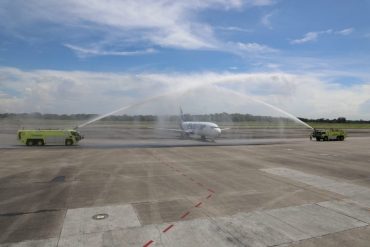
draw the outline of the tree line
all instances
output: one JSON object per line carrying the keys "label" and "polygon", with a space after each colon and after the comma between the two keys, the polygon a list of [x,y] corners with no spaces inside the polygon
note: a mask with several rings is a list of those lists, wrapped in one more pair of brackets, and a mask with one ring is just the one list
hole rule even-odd
{"label": "tree line", "polygon": [[344,117],[339,117],[337,118],[331,119],[327,119],[323,118],[315,119],[299,118],[300,120],[304,122],[319,123],[368,123],[366,124],[370,123],[370,120],[349,120]]}

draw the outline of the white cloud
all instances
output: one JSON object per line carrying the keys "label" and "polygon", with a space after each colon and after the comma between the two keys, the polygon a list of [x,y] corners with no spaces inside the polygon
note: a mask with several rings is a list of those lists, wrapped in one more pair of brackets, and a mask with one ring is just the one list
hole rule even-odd
{"label": "white cloud", "polygon": [[155,53],[156,51],[155,49],[149,48],[144,50],[128,51],[108,51],[102,50],[95,48],[85,48],[69,44],[65,44],[64,46],[68,48],[77,53],[80,57],[95,56],[129,56],[142,55],[146,54]]}
{"label": "white cloud", "polygon": [[251,29],[244,28],[233,26],[220,26],[215,28],[218,28],[216,29],[228,31],[242,32],[246,32],[249,33],[254,31]]}
{"label": "white cloud", "polygon": [[344,35],[345,36],[350,34],[355,30],[352,28],[348,28],[346,29],[345,29],[335,32],[337,34]]}
{"label": "white cloud", "polygon": [[274,53],[278,51],[279,50],[270,47],[266,45],[255,43],[246,43],[239,42],[235,43],[229,43],[230,46],[233,46],[237,48],[238,50],[252,54],[257,54],[257,53],[261,54],[266,53]]}
{"label": "white cloud", "polygon": [[345,36],[350,34],[352,33],[354,29],[352,28],[349,28],[338,31],[333,31],[332,29],[324,30],[326,31],[309,32],[304,35],[301,39],[295,39],[290,42],[292,44],[302,44],[304,43],[317,41],[319,36],[323,35],[327,35],[332,34],[341,35]]}
{"label": "white cloud", "polygon": [[266,27],[271,29],[272,27],[271,18],[273,15],[273,13],[268,13],[270,14],[267,14],[263,16],[262,15],[261,22],[265,27]]}
{"label": "white cloud", "polygon": [[304,38],[292,40],[291,43],[292,44],[300,44],[310,42],[316,41],[319,35],[319,32],[310,32],[306,33],[303,37]]}
{"label": "white cloud", "polygon": [[[33,111],[56,113],[106,113],[126,105],[168,92],[183,90],[209,84],[214,84],[220,87],[234,90],[250,97],[270,103],[290,112],[297,116],[315,118],[323,117],[332,118],[342,116],[352,119],[370,119],[370,111],[363,111],[370,98],[370,82],[364,82],[360,84],[343,86],[325,80],[320,77],[312,75],[286,73],[282,72],[266,73],[236,73],[228,72],[218,73],[210,72],[186,74],[174,73],[145,73],[141,74],[119,73],[100,73],[96,72],[43,70],[25,71],[13,68],[0,68],[0,112],[35,112]],[[244,109],[255,113],[259,109],[249,103],[232,101],[233,104],[245,105]],[[216,93],[211,98],[219,102],[215,105],[225,104],[231,100],[223,102],[221,96],[226,94],[219,94],[220,99]],[[191,103],[197,105],[209,102],[200,96],[198,100]],[[213,109],[211,105],[207,105],[209,111],[220,111],[217,108]]]}
{"label": "white cloud", "polygon": [[[108,1],[92,0],[68,0],[62,1],[54,0],[44,1],[40,0],[12,1],[0,1],[0,16],[2,20],[0,25],[7,29],[15,29],[22,33],[22,31],[27,32],[30,26],[44,24],[56,24],[59,28],[51,27],[47,33],[56,30],[60,33],[68,33],[68,36],[78,40],[89,40],[94,44],[84,44],[89,47],[94,46],[101,50],[106,50],[114,45],[118,46],[125,42],[131,45],[149,42],[149,47],[154,45],[186,49],[206,49],[219,47],[219,40],[215,37],[212,26],[201,22],[197,16],[204,9],[221,9],[226,10],[235,9],[239,10],[245,7],[271,5],[275,1],[267,0],[198,0],[180,1],[160,0],[156,1],[146,0],[131,1],[127,0],[112,0]],[[65,40],[64,43],[70,43],[81,47],[80,43]],[[100,40],[96,40],[96,34],[100,34]],[[82,49],[73,49],[80,53]],[[37,28],[36,32],[44,32]],[[87,52],[99,54],[103,52],[92,52]],[[47,29],[46,25],[42,27]]]}
{"label": "white cloud", "polygon": [[264,6],[271,5],[275,4],[276,1],[274,0],[248,0],[250,1],[246,1],[248,5],[249,4],[255,6]]}

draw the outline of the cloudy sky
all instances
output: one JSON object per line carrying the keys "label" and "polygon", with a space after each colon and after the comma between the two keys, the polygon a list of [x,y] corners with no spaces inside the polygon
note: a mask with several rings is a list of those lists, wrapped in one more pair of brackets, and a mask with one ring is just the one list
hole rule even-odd
{"label": "cloudy sky", "polygon": [[117,0],[104,1],[96,0],[1,0],[0,8],[0,112],[85,113],[104,113],[154,96],[207,84],[214,84],[275,105],[297,116],[313,118],[331,118],[343,116],[352,119],[370,119],[370,2],[366,0],[349,1],[343,0],[317,0],[307,1],[285,0],[181,0],[177,1],[157,0],[137,0],[133,1]]}

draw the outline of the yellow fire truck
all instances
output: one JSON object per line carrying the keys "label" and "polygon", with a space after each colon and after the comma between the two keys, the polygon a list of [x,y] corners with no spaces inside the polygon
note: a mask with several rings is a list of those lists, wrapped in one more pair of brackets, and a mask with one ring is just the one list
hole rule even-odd
{"label": "yellow fire truck", "polygon": [[18,140],[23,144],[30,146],[37,146],[50,145],[48,144],[55,145],[64,145],[69,146],[74,145],[84,138],[78,131],[73,129],[57,130],[46,130],[48,129],[42,130],[29,129],[27,130],[20,130],[17,132]]}

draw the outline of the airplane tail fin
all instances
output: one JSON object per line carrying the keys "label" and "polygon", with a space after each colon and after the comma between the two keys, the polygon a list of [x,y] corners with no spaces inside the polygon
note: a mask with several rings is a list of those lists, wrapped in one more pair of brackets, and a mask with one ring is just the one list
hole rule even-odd
{"label": "airplane tail fin", "polygon": [[180,113],[180,117],[179,115],[180,121],[180,127],[182,130],[182,124],[184,121],[184,116],[181,106],[179,107]]}
{"label": "airplane tail fin", "polygon": [[182,123],[184,120],[184,116],[181,106],[180,107],[180,119]]}

